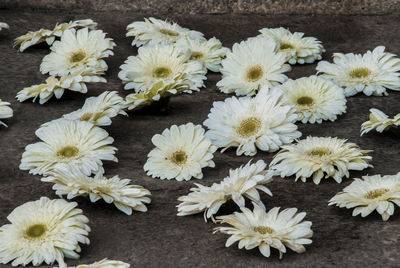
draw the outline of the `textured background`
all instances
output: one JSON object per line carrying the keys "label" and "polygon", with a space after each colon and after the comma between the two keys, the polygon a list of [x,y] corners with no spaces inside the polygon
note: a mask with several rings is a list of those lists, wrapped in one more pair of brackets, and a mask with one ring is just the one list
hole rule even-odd
{"label": "textured background", "polygon": [[[147,213],[134,212],[132,216],[127,216],[112,206],[100,202],[93,204],[83,197],[75,200],[90,219],[92,230],[90,234],[91,246],[83,246],[80,261],[67,260],[68,264],[89,263],[105,257],[122,260],[138,267],[397,267],[399,262],[400,209],[396,208],[395,215],[387,222],[382,222],[380,216],[374,213],[367,218],[352,217],[350,210],[327,206],[327,202],[333,195],[351,182],[348,178],[341,184],[328,180],[320,184],[294,182],[293,178],[283,179],[277,178],[268,186],[274,194],[272,198],[262,194],[262,200],[268,208],[278,206],[283,208],[294,207],[307,212],[306,220],[312,220],[314,233],[313,242],[304,254],[297,254],[290,251],[279,262],[277,251],[273,251],[271,258],[265,258],[256,250],[247,251],[223,247],[228,236],[211,233],[216,225],[211,222],[205,223],[201,214],[185,217],[176,217],[177,196],[186,195],[194,181],[208,185],[219,181],[227,175],[229,168],[235,168],[249,161],[250,157],[237,157],[234,150],[215,154],[216,169],[204,168],[204,179],[186,182],[162,181],[148,177],[142,169],[148,152],[152,149],[151,137],[173,124],[181,124],[189,122],[202,123],[207,116],[213,101],[224,99],[229,96],[219,92],[215,85],[220,78],[219,74],[209,73],[205,88],[201,92],[190,95],[182,95],[172,99],[167,114],[130,113],[128,117],[119,117],[113,120],[112,126],[105,128],[115,140],[119,163],[104,162],[107,176],[117,174],[149,189],[152,193],[152,202]],[[56,198],[50,184],[40,183],[40,178],[18,168],[25,145],[38,141],[33,132],[42,124],[81,107],[86,97],[100,94],[103,90],[117,90],[124,96],[129,93],[123,90],[121,82],[117,76],[120,66],[129,55],[135,55],[136,50],[130,46],[130,39],[124,37],[126,25],[135,20],[142,20],[144,16],[118,12],[89,12],[81,15],[82,10],[72,10],[67,12],[0,10],[0,21],[8,22],[12,29],[0,31],[0,98],[11,102],[15,113],[13,118],[6,121],[9,127],[0,129],[0,225],[7,223],[6,216],[17,206],[44,196]],[[16,93],[23,88],[44,81],[47,77],[40,74],[39,67],[42,57],[50,52],[45,46],[32,48],[21,54],[12,48],[12,40],[26,31],[53,27],[55,23],[84,18],[91,18],[116,41],[115,56],[108,59],[107,84],[91,84],[87,95],[67,91],[61,100],[53,99],[44,105],[30,102],[18,103],[15,99]],[[321,40],[327,50],[323,58],[330,60],[332,52],[362,52],[383,44],[393,53],[400,53],[400,19],[399,15],[379,16],[267,16],[225,15],[177,15],[167,17],[186,27],[201,31],[208,37],[217,36],[225,46],[231,47],[233,43],[257,34],[257,30],[263,27],[288,27],[294,31],[302,31]],[[361,95],[349,98],[347,113],[334,122],[327,122],[320,125],[298,124],[305,137],[309,135],[324,136],[337,136],[359,144],[362,149],[373,149],[373,164],[375,168],[351,173],[352,178],[367,174],[394,174],[399,171],[400,162],[399,153],[400,148],[399,135],[394,133],[359,135],[360,124],[368,118],[368,110],[373,106],[391,114],[400,112],[400,93],[390,92],[389,97],[368,97]],[[294,78],[315,74],[315,64],[294,67],[288,76]],[[259,152],[254,158],[269,162],[274,154]],[[234,205],[229,204],[221,209],[219,215],[231,213],[237,209]],[[42,0],[34,3],[46,3]]]}

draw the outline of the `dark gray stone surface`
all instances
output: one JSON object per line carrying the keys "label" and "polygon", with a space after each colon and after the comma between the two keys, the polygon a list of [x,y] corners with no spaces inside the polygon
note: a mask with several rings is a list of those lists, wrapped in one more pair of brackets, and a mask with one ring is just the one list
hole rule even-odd
{"label": "dark gray stone surface", "polygon": [[[91,246],[84,246],[80,261],[68,260],[69,265],[88,263],[107,257],[131,263],[133,267],[397,267],[399,262],[400,209],[396,208],[395,215],[387,222],[382,222],[380,216],[375,213],[366,218],[352,217],[350,210],[328,207],[327,202],[333,195],[352,181],[346,178],[341,185],[331,180],[320,184],[295,182],[293,178],[284,179],[276,178],[269,186],[275,197],[261,196],[268,209],[277,206],[284,208],[295,207],[307,212],[307,219],[313,221],[314,240],[303,255],[289,251],[280,262],[276,250],[269,259],[262,257],[257,250],[248,251],[223,247],[228,236],[211,233],[216,225],[210,222],[205,223],[201,214],[185,217],[176,217],[177,197],[188,193],[193,182],[198,182],[209,185],[225,177],[230,169],[246,163],[251,157],[236,157],[234,150],[215,154],[216,169],[204,168],[204,179],[186,182],[164,181],[147,177],[142,168],[146,160],[146,155],[153,148],[150,138],[173,124],[182,124],[188,122],[201,123],[206,118],[213,101],[222,100],[228,96],[218,91],[215,85],[221,76],[217,74],[209,74],[206,86],[200,93],[179,96],[171,100],[168,113],[164,115],[130,113],[129,117],[119,117],[106,129],[115,140],[119,163],[105,163],[106,175],[117,174],[149,189],[152,193],[152,202],[147,213],[134,212],[132,216],[127,216],[110,205],[100,202],[93,204],[83,197],[76,200],[89,218],[92,229],[90,234]],[[0,128],[0,225],[7,223],[6,216],[17,206],[44,196],[56,198],[50,184],[41,183],[40,178],[18,168],[25,145],[37,142],[34,131],[43,123],[59,117],[80,107],[86,97],[100,94],[103,90],[117,90],[123,95],[127,94],[117,76],[120,66],[128,55],[134,55],[136,50],[130,46],[130,39],[124,37],[126,24],[142,19],[143,15],[123,14],[113,12],[76,15],[72,12],[13,12],[2,10],[0,14],[1,21],[9,22],[11,30],[0,31],[0,98],[11,102],[15,113],[14,117],[6,122],[10,128]],[[21,54],[12,48],[12,40],[27,31],[52,26],[56,23],[83,18],[92,18],[116,41],[115,56],[107,59],[109,70],[106,76],[108,84],[90,84],[87,96],[67,91],[61,100],[54,99],[43,105],[31,102],[19,103],[15,100],[16,93],[24,87],[44,81],[47,77],[40,74],[39,67],[42,57],[50,51],[45,47],[34,47]],[[300,16],[183,15],[170,17],[184,26],[204,32],[207,37],[218,36],[225,46],[231,47],[233,43],[257,34],[257,30],[263,27],[288,27],[294,31],[302,31],[323,41],[327,51],[323,57],[329,60],[333,52],[363,52],[378,45],[384,45],[393,53],[400,53],[400,16]],[[359,172],[351,172],[352,177],[370,174],[394,174],[400,170],[400,136],[393,133],[378,134],[372,133],[361,138],[359,134],[361,123],[367,119],[370,107],[377,107],[390,114],[400,112],[400,93],[391,91],[389,97],[368,97],[361,95],[349,98],[347,113],[336,121],[319,125],[298,124],[304,135],[337,136],[358,144],[365,149],[373,149],[373,168]],[[288,74],[292,79],[315,74],[315,64],[302,66],[296,66]],[[253,159],[270,161],[274,154],[259,152]],[[233,212],[237,207],[228,205],[222,208],[219,215]]]}

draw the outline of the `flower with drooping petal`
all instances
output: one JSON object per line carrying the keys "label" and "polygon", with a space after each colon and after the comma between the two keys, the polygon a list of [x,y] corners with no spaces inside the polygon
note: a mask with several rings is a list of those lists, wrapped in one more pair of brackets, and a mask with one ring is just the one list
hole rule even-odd
{"label": "flower with drooping petal", "polygon": [[81,249],[78,243],[87,244],[91,243],[87,237],[90,231],[90,227],[86,224],[90,221],[84,216],[81,209],[76,208],[78,204],[75,202],[68,202],[62,199],[57,199],[51,200],[46,197],[41,197],[39,200],[28,202],[14,209],[7,218],[10,223],[0,227],[0,262],[5,265],[11,261],[13,266],[21,265],[25,266],[31,263],[35,266],[41,265],[44,261],[47,265],[52,265],[56,260],[61,267],[66,267],[63,257],[78,259]]}
{"label": "flower with drooping petal", "polygon": [[49,46],[52,45],[56,38],[58,38],[62,35],[65,30],[72,29],[76,29],[86,27],[90,29],[96,29],[97,23],[90,19],[86,19],[82,20],[71,21],[68,23],[57,24],[53,30],[43,29],[43,28],[37,31],[30,31],[23,35],[16,38],[14,42],[14,46],[19,46],[19,51],[22,52],[29,47],[41,43],[46,42]]}
{"label": "flower with drooping petal", "polygon": [[400,59],[394,54],[385,52],[385,46],[378,46],[372,51],[367,51],[364,55],[349,53],[345,54],[341,53],[333,53],[333,63],[331,63],[324,61],[319,62],[316,68],[323,78],[331,79],[336,84],[344,88],[345,96],[352,96],[362,91],[367,96],[373,95],[376,96],[388,95],[386,89],[400,91]]}
{"label": "flower with drooping petal", "polygon": [[349,209],[354,208],[353,212],[353,216],[361,215],[362,217],[366,217],[375,210],[381,215],[383,221],[387,221],[394,212],[395,205],[400,206],[400,173],[393,175],[387,175],[383,176],[379,175],[369,176],[365,176],[361,179],[357,178],[348,186],[344,188],[342,192],[337,193],[329,202],[329,205],[335,205],[340,207],[344,207]]}
{"label": "flower with drooping petal", "polygon": [[43,74],[49,73],[50,75],[65,76],[81,70],[93,72],[105,72],[108,68],[107,63],[102,59],[114,54],[112,50],[115,45],[111,38],[105,38],[106,34],[100,30],[90,30],[87,28],[83,28],[78,30],[72,29],[65,30],[62,35],[60,40],[54,42],[50,49],[52,52],[44,57],[40,66],[40,69]]}
{"label": "flower with drooping petal", "polygon": [[[13,115],[13,111],[11,107],[9,102],[5,102],[0,99],[0,119],[1,119],[11,118]],[[0,120],[0,125],[7,127],[7,125],[3,122]]]}
{"label": "flower with drooping petal", "polygon": [[150,203],[150,192],[141,186],[135,185],[130,185],[130,179],[120,179],[118,175],[108,179],[101,173],[97,173],[94,177],[90,177],[83,173],[79,167],[71,165],[62,164],[58,164],[52,171],[48,173],[48,177],[40,179],[44,182],[49,182],[54,183],[53,190],[55,190],[57,195],[60,196],[66,195],[67,199],[71,199],[80,196],[89,196],[92,203],[102,199],[107,203],[113,203],[116,207],[127,215],[131,215],[133,210],[144,212],[148,211],[147,210],[146,204]]}
{"label": "flower with drooping petal", "polygon": [[248,250],[258,247],[261,254],[266,257],[270,257],[270,252],[271,248],[276,248],[279,252],[281,260],[286,251],[286,247],[298,253],[304,253],[305,249],[304,245],[313,243],[311,239],[313,232],[311,229],[312,223],[309,221],[302,221],[306,215],[306,212],[297,213],[298,209],[294,208],[285,209],[281,211],[279,207],[275,207],[267,212],[261,207],[253,203],[254,208],[253,211],[245,207],[241,207],[241,212],[234,212],[234,214],[217,217],[217,221],[223,224],[225,223],[230,225],[230,227],[216,227],[214,232],[219,232],[230,235],[226,243],[226,248],[237,242],[239,249],[244,248]]}
{"label": "flower with drooping petal", "polygon": [[127,115],[124,110],[124,104],[123,106],[124,99],[118,95],[117,91],[106,91],[96,97],[91,97],[86,99],[84,104],[81,108],[76,111],[63,115],[63,118],[74,120],[88,121],[98,126],[106,126],[111,125],[112,121],[110,119],[120,114],[123,115]]}
{"label": "flower with drooping petal", "polygon": [[308,178],[312,178],[315,184],[319,184],[323,178],[333,178],[337,183],[341,183],[343,177],[349,178],[349,170],[362,170],[373,166],[369,163],[373,158],[367,155],[371,150],[361,150],[355,143],[351,143],[344,139],[328,137],[312,137],[310,136],[305,139],[300,140],[295,144],[282,146],[282,150],[276,154],[270,164],[270,169],[276,172],[276,174],[285,177],[296,175],[296,180],[301,179],[304,183]]}
{"label": "flower with drooping petal", "polygon": [[117,148],[110,146],[114,141],[105,130],[88,122],[76,120],[58,119],[47,123],[35,132],[36,136],[42,141],[27,146],[22,156],[21,163],[19,167],[22,170],[28,170],[32,174],[47,175],[48,172],[52,171],[58,163],[63,163],[76,166],[82,170],[87,176],[93,173],[104,173],[102,160],[118,161],[114,155]]}
{"label": "flower with drooping petal", "polygon": [[178,39],[186,37],[193,39],[203,39],[203,34],[200,32],[187,29],[182,27],[176,23],[172,23],[151,17],[149,19],[145,18],[144,21],[136,21],[132,23],[127,26],[127,32],[126,36],[132,36],[135,38],[132,42],[132,46],[136,46],[139,47],[145,45],[170,44],[175,43]]}
{"label": "flower with drooping petal", "polygon": [[279,45],[279,51],[287,54],[288,62],[293,65],[297,63],[301,64],[308,63],[312,63],[317,60],[322,60],[322,54],[325,50],[322,45],[320,41],[313,37],[304,37],[304,33],[300,32],[291,33],[289,30],[282,27],[279,28],[264,28],[260,30],[261,34],[259,36],[276,41]]}
{"label": "flower with drooping petal", "polygon": [[0,23],[0,31],[3,29],[9,29],[9,25],[7,23],[1,22]]}
{"label": "flower with drooping petal", "polygon": [[147,171],[147,175],[154,177],[152,178],[169,179],[167,180],[175,179],[178,181],[189,180],[193,177],[199,180],[203,178],[202,168],[207,167],[215,167],[213,160],[213,154],[217,148],[211,144],[211,141],[204,136],[204,130],[201,125],[195,125],[191,122],[180,126],[174,125],[169,129],[165,129],[161,135],[157,134],[153,136],[152,141],[156,147],[148,154],[148,159],[144,166],[144,170]]}
{"label": "flower with drooping petal", "polygon": [[288,80],[278,87],[284,92],[283,97],[284,102],[289,105],[293,105],[295,107],[298,114],[298,120],[304,123],[322,123],[323,120],[335,121],[337,119],[337,115],[340,115],[346,112],[346,99],[342,88],[336,85],[332,82],[314,75],[309,77],[304,77],[294,80]]}
{"label": "flower with drooping petal", "polygon": [[297,115],[293,106],[285,105],[282,101],[282,91],[276,88],[269,90],[266,85],[254,98],[248,96],[239,98],[235,97],[228,98],[224,101],[214,102],[207,119],[202,123],[210,129],[206,133],[206,137],[212,140],[213,144],[223,148],[222,152],[231,147],[237,147],[236,154],[254,156],[257,152],[257,148],[263,151],[272,152],[276,151],[285,144],[291,143],[294,139],[299,138],[301,134],[294,123],[297,119]]}
{"label": "flower with drooping petal", "polygon": [[387,115],[378,109],[374,108],[373,107],[370,111],[369,120],[363,123],[361,127],[361,136],[364,134],[369,132],[374,129],[378,132],[382,133],[384,131],[390,128],[391,127],[396,127],[400,125],[400,114],[395,115],[392,119]]}
{"label": "flower with drooping petal", "polygon": [[234,93],[239,96],[248,95],[255,95],[264,85],[275,86],[287,80],[287,76],[283,74],[291,69],[289,64],[285,64],[286,60],[285,54],[277,51],[278,47],[276,42],[261,37],[257,38],[253,38],[234,44],[232,50],[227,53],[226,58],[222,62],[222,67],[220,71],[222,74],[222,79],[216,84],[223,93]]}
{"label": "flower with drooping petal", "polygon": [[218,211],[221,206],[229,200],[233,200],[239,207],[245,206],[245,201],[244,196],[263,207],[258,190],[262,191],[272,196],[271,191],[264,185],[272,181],[273,172],[265,171],[266,165],[261,159],[252,165],[250,160],[246,165],[229,171],[229,176],[225,178],[219,183],[214,183],[210,187],[195,183],[198,188],[190,188],[191,192],[188,195],[179,197],[178,200],[183,202],[177,205],[178,211],[178,216],[185,216],[200,213],[204,211],[204,219],[210,218],[214,220],[213,215]]}

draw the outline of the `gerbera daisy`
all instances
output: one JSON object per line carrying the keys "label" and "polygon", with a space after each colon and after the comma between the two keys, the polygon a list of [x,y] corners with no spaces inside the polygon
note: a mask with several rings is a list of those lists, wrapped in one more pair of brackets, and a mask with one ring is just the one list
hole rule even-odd
{"label": "gerbera daisy", "polygon": [[78,259],[81,249],[78,243],[87,244],[91,243],[87,237],[90,230],[88,224],[88,218],[82,214],[82,210],[77,208],[77,203],[73,202],[68,202],[62,199],[51,200],[46,197],[41,197],[39,200],[28,202],[14,209],[7,218],[10,223],[0,227],[0,262],[6,264],[11,261],[13,266],[21,265],[25,266],[31,263],[35,266],[45,263],[51,266],[56,260],[61,267],[66,267],[64,260],[64,256],[71,258]]}
{"label": "gerbera daisy", "polygon": [[210,218],[214,220],[213,215],[219,210],[220,206],[229,200],[233,200],[239,207],[245,206],[245,201],[244,196],[263,207],[258,190],[262,191],[272,196],[271,191],[264,185],[272,181],[273,172],[269,172],[265,170],[267,165],[261,159],[254,164],[250,161],[244,166],[229,171],[229,176],[225,178],[219,183],[215,183],[210,187],[195,183],[198,188],[190,188],[191,192],[188,195],[179,197],[178,200],[183,202],[177,205],[178,211],[178,216],[185,216],[200,213],[204,211],[204,219]]}
{"label": "gerbera daisy", "polygon": [[264,28],[258,31],[261,32],[260,36],[266,38],[271,39],[279,43],[279,51],[287,54],[289,64],[297,64],[312,63],[316,60],[322,60],[322,54],[325,50],[322,45],[320,41],[313,37],[304,37],[304,33],[300,32],[291,33],[289,30],[282,27],[278,28]]}
{"label": "gerbera daisy", "polygon": [[7,23],[1,22],[0,23],[0,31],[3,29],[9,29],[9,25]]}
{"label": "gerbera daisy", "polygon": [[333,63],[322,61],[318,63],[317,68],[318,73],[321,73],[321,76],[332,80],[338,85],[344,88],[345,94],[347,96],[352,96],[362,91],[367,96],[373,95],[378,96],[387,95],[386,89],[396,90],[400,90],[400,59],[396,57],[396,55],[384,51],[386,47],[382,46],[378,46],[372,51],[367,51],[364,55],[350,53],[346,54],[340,53],[333,53]]}
{"label": "gerbera daisy", "polygon": [[108,260],[107,258],[100,261],[87,265],[84,264],[76,266],[75,268],[129,268],[130,266],[130,264],[120,261],[112,260]]}
{"label": "gerbera daisy", "polygon": [[297,126],[293,123],[297,120],[297,116],[293,107],[288,105],[284,105],[282,101],[282,91],[276,88],[269,90],[266,85],[255,97],[243,97],[239,98],[235,97],[228,98],[224,101],[214,102],[213,107],[204,123],[209,129],[206,133],[206,137],[210,138],[215,146],[223,147],[222,152],[231,147],[237,147],[236,154],[254,156],[257,152],[257,148],[263,151],[272,152],[277,151],[282,145],[290,143],[295,139],[300,137],[301,133],[297,130]]}
{"label": "gerbera daisy", "polygon": [[100,30],[90,30],[87,28],[77,30],[73,29],[65,30],[62,35],[60,41],[55,41],[50,48],[52,52],[44,57],[40,66],[40,70],[44,74],[48,73],[52,75],[64,76],[75,72],[79,70],[90,70],[95,72],[100,71],[106,71],[108,67],[103,58],[113,55],[112,49],[115,45],[111,38],[106,38],[104,32]]}
{"label": "gerbera daisy", "polygon": [[123,106],[124,99],[118,95],[117,91],[106,91],[96,97],[91,97],[86,99],[84,104],[82,108],[69,114],[63,115],[63,118],[74,120],[88,121],[98,126],[106,126],[111,125],[112,122],[111,119],[119,114],[127,115],[124,110],[124,104]]}
{"label": "gerbera daisy", "polygon": [[391,118],[381,111],[377,109],[373,108],[371,109],[370,110],[369,121],[364,122],[361,127],[361,136],[364,134],[369,132],[374,129],[378,132],[382,133],[382,132],[391,127],[400,125],[400,114],[398,114],[392,118]]}
{"label": "gerbera daisy", "polygon": [[[9,102],[5,102],[0,99],[0,119],[2,119],[11,118],[13,116],[13,112],[12,108],[8,107],[10,106],[10,104]],[[0,120],[0,125],[7,127],[7,125],[3,122]]]}
{"label": "gerbera daisy", "polygon": [[135,185],[130,185],[130,179],[120,179],[119,176],[115,176],[109,179],[105,177],[101,173],[97,173],[94,177],[89,177],[82,172],[79,167],[70,165],[59,164],[47,175],[49,176],[41,179],[44,182],[51,182],[55,184],[53,188],[58,196],[66,195],[68,200],[80,196],[89,196],[92,203],[102,199],[107,203],[113,203],[116,207],[127,215],[131,215],[133,210],[145,212],[148,210],[145,204],[150,203],[150,192],[141,186]]}
{"label": "gerbera daisy", "polygon": [[304,183],[307,178],[312,178],[315,184],[319,184],[322,178],[327,179],[331,177],[338,183],[341,183],[343,177],[349,178],[349,170],[362,170],[373,166],[368,163],[373,159],[366,154],[372,151],[368,150],[361,150],[355,143],[351,143],[344,139],[325,137],[312,137],[310,136],[305,139],[300,140],[295,144],[282,146],[282,150],[276,154],[270,164],[270,169],[274,171],[282,177],[286,177],[296,175],[296,181],[300,178]]}
{"label": "gerbera daisy", "polygon": [[365,176],[361,179],[356,178],[350,185],[344,188],[342,192],[337,193],[329,202],[329,205],[336,205],[340,207],[350,208],[354,208],[353,212],[353,216],[361,215],[362,217],[366,217],[375,210],[382,216],[383,221],[387,221],[394,212],[394,204],[400,207],[400,172],[396,175],[389,175],[383,176],[379,175],[369,176]]}
{"label": "gerbera daisy", "polygon": [[22,52],[29,47],[37,44],[45,42],[49,45],[52,45],[56,38],[58,38],[62,35],[64,31],[70,29],[74,29],[86,27],[90,29],[96,29],[97,23],[90,19],[71,21],[68,23],[57,24],[53,30],[43,29],[43,28],[37,31],[30,31],[24,35],[17,37],[14,41],[14,46],[20,46],[18,51]]}
{"label": "gerbera daisy", "polygon": [[300,78],[295,80],[289,80],[283,83],[279,88],[284,91],[283,99],[286,104],[292,105],[296,108],[298,115],[298,120],[304,123],[320,123],[324,120],[328,120],[333,121],[337,119],[337,115],[339,115],[346,112],[346,100],[342,88],[330,81],[313,75],[314,76]]}
{"label": "gerbera daisy", "polygon": [[232,227],[216,227],[214,232],[219,232],[230,235],[226,243],[226,248],[239,241],[238,245],[239,249],[244,248],[248,250],[258,247],[261,254],[266,257],[270,257],[270,248],[276,248],[280,253],[280,260],[285,252],[287,247],[298,253],[304,253],[305,249],[304,245],[313,243],[311,239],[313,232],[311,229],[312,223],[309,221],[302,221],[306,215],[306,212],[297,213],[297,208],[293,208],[285,209],[279,212],[280,208],[276,206],[267,212],[261,207],[254,203],[254,207],[253,211],[245,207],[241,207],[241,213],[235,212],[234,214],[216,217],[219,223],[227,223]]}
{"label": "gerbera daisy", "polygon": [[154,177],[158,177],[161,179],[175,179],[179,181],[185,180],[189,180],[193,177],[199,179],[203,178],[202,168],[207,167],[215,167],[213,160],[213,154],[217,148],[211,144],[211,141],[204,136],[204,130],[201,125],[194,125],[193,122],[178,126],[173,124],[170,129],[165,129],[161,135],[157,134],[152,137],[152,142],[156,147],[148,155],[148,159],[144,166],[144,170],[147,171],[147,175]]}
{"label": "gerbera daisy", "polygon": [[182,50],[189,49],[190,53],[189,61],[199,61],[203,64],[204,68],[208,69],[214,72],[219,72],[221,65],[221,60],[226,57],[226,53],[230,50],[228,48],[222,47],[222,43],[216,38],[214,37],[208,40],[202,39],[181,38],[176,42],[176,46],[180,47]]}
{"label": "gerbera daisy", "polygon": [[108,160],[117,162],[117,158],[114,155],[117,148],[110,146],[114,141],[105,130],[88,122],[75,120],[58,119],[48,123],[44,126],[40,127],[34,134],[43,141],[26,146],[25,151],[22,156],[21,163],[19,167],[22,170],[28,170],[33,174],[46,175],[48,172],[53,170],[55,165],[59,163],[63,163],[78,166],[85,174],[98,173],[104,173],[102,160]]}
{"label": "gerbera daisy", "polygon": [[232,50],[227,53],[226,59],[222,60],[222,67],[220,71],[222,74],[222,79],[216,84],[223,93],[234,93],[239,96],[256,94],[259,89],[265,84],[269,86],[277,85],[287,80],[287,76],[283,74],[291,69],[289,64],[285,64],[286,58],[285,53],[276,52],[277,48],[276,42],[263,38],[253,38],[234,44]]}
{"label": "gerbera daisy", "polygon": [[136,46],[139,47],[143,45],[155,45],[165,43],[173,44],[179,39],[184,37],[188,37],[192,39],[202,39],[204,35],[200,32],[187,29],[180,26],[176,23],[172,23],[150,17],[149,19],[145,18],[144,21],[136,21],[132,23],[127,26],[127,32],[126,36],[132,36],[136,38],[132,42],[132,46]]}

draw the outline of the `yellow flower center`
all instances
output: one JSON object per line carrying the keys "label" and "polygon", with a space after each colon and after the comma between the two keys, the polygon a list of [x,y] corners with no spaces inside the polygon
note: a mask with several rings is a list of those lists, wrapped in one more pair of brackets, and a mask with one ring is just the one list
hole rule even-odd
{"label": "yellow flower center", "polygon": [[378,189],[372,190],[368,192],[365,194],[365,198],[369,199],[373,199],[377,198],[390,191],[390,189],[384,188],[380,188]]}
{"label": "yellow flower center", "polygon": [[280,50],[293,49],[294,48],[291,44],[287,43],[280,43]]}
{"label": "yellow flower center", "polygon": [[168,77],[171,73],[171,70],[167,67],[160,67],[156,68],[153,72],[153,77],[160,78],[164,78]]}
{"label": "yellow flower center", "polygon": [[319,147],[321,148],[314,148],[307,153],[312,156],[316,156],[320,157],[326,155],[331,154],[331,150],[327,148]]}
{"label": "yellow flower center", "polygon": [[371,73],[371,71],[369,69],[365,68],[358,68],[351,70],[349,74],[351,76],[349,77],[356,78],[364,78],[370,75]]}
{"label": "yellow flower center", "polygon": [[37,224],[30,226],[25,233],[27,238],[35,239],[40,237],[45,234],[46,230],[46,226],[43,224]]}
{"label": "yellow flower center", "polygon": [[160,29],[159,32],[161,32],[163,34],[171,36],[179,36],[179,33],[175,31],[167,29]]}
{"label": "yellow flower center", "polygon": [[184,152],[182,151],[178,151],[174,153],[173,154],[171,158],[171,161],[176,164],[178,165],[182,165],[186,163],[187,159],[187,154]]}
{"label": "yellow flower center", "polygon": [[308,106],[313,104],[314,102],[313,98],[312,98],[308,96],[303,96],[297,99],[297,104],[300,105]]}
{"label": "yellow flower center", "polygon": [[254,82],[259,80],[263,75],[263,70],[261,66],[259,64],[248,69],[247,72],[246,77],[249,82]]}
{"label": "yellow flower center", "polygon": [[261,127],[261,122],[258,118],[252,117],[245,120],[243,120],[237,130],[238,134],[243,137],[249,137],[257,133]]}
{"label": "yellow flower center", "polygon": [[77,147],[73,146],[66,146],[57,152],[57,154],[58,156],[64,158],[70,158],[75,156],[79,153],[79,149]]}
{"label": "yellow flower center", "polygon": [[86,56],[86,54],[82,51],[78,51],[80,52],[75,52],[75,53],[71,55],[70,60],[72,63],[76,63],[82,61]]}
{"label": "yellow flower center", "polygon": [[91,113],[85,113],[78,119],[81,121],[88,121],[92,118],[93,114]]}
{"label": "yellow flower center", "polygon": [[275,231],[273,229],[267,226],[257,226],[256,228],[255,226],[253,230],[256,232],[263,234],[271,234]]}
{"label": "yellow flower center", "polygon": [[192,52],[190,59],[191,60],[200,60],[203,56],[204,55],[200,52]]}

